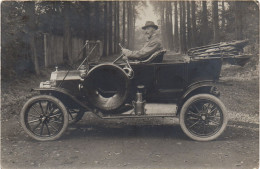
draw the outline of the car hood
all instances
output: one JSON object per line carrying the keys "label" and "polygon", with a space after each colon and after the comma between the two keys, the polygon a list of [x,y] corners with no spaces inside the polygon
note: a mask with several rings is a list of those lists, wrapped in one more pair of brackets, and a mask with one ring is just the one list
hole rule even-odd
{"label": "car hood", "polygon": [[[77,80],[81,79],[80,74],[81,73],[80,70],[70,70],[72,71],[55,71],[51,73],[50,81],[51,80],[63,80],[64,78],[66,76],[65,81],[66,80]],[[67,72],[69,73],[67,74],[67,73]],[[65,75],[68,74],[67,75],[67,76]]]}

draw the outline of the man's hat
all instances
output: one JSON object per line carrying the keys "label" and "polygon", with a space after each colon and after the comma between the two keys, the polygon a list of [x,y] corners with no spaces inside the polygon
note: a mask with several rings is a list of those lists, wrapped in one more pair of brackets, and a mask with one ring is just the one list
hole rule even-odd
{"label": "man's hat", "polygon": [[146,21],[145,26],[142,27],[142,29],[146,29],[148,27],[154,27],[157,31],[158,27],[158,26],[153,23],[155,22],[151,21]]}

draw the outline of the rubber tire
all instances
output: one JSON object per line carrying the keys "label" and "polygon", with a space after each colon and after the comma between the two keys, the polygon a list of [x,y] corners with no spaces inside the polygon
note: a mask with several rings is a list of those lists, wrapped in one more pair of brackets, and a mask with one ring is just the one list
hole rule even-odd
{"label": "rubber tire", "polygon": [[[124,104],[129,95],[130,79],[122,68],[116,65],[112,64],[108,63],[110,64],[102,64],[95,67],[90,70],[87,77],[86,78],[83,85],[84,85],[83,92],[88,100],[87,100],[92,106],[101,111],[105,114],[113,114],[113,112],[117,112]],[[95,91],[97,91],[99,85],[112,86],[113,89],[116,84],[118,91],[117,89],[117,93],[114,96],[106,97],[96,93]],[[109,78],[107,79],[103,77],[113,77],[113,79]],[[102,89],[102,86],[99,87]]]}
{"label": "rubber tire", "polygon": [[[225,106],[220,99],[219,100],[216,96],[209,94],[197,94],[188,99],[184,104],[181,109],[179,121],[180,121],[180,125],[184,133],[190,138],[197,141],[210,141],[215,139],[219,137],[224,131],[227,125],[228,119],[227,111]],[[200,137],[193,134],[188,130],[184,122],[184,116],[187,109],[194,101],[200,100],[201,99],[207,99],[211,101],[216,103],[220,108],[222,110],[223,116],[223,123],[219,131],[217,132],[213,135],[209,137]]]}
{"label": "rubber tire", "polygon": [[[68,114],[67,110],[62,102],[56,98],[52,96],[46,95],[41,95],[33,97],[26,102],[21,111],[20,115],[20,119],[21,125],[27,134],[34,139],[40,141],[50,141],[59,139],[66,130],[68,126],[69,121],[68,120]],[[28,108],[33,102],[37,101],[38,100],[47,100],[52,102],[56,104],[61,110],[63,114],[64,118],[64,123],[62,128],[60,132],[57,134],[53,136],[49,137],[40,137],[32,133],[26,126],[24,116],[25,118],[25,113]]]}

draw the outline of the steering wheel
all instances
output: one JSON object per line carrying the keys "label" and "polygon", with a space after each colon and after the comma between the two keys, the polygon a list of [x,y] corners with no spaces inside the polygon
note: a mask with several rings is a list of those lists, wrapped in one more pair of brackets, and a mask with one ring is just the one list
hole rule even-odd
{"label": "steering wheel", "polygon": [[[124,54],[123,53],[112,62],[115,63],[119,60],[123,58]],[[121,49],[122,52],[122,49],[126,49],[119,43],[119,45]],[[127,61],[129,64],[128,59],[126,60],[124,59],[124,60],[127,64]]]}
{"label": "steering wheel", "polygon": [[[130,79],[132,79],[134,75],[134,72],[132,68],[129,63],[128,59],[122,59],[124,56],[126,56],[122,53],[119,57],[114,60],[113,63],[114,64],[119,60],[121,59],[125,62],[126,64],[124,68],[123,68],[125,72],[126,72]],[[119,43],[119,45],[121,49],[121,50],[125,48]]]}

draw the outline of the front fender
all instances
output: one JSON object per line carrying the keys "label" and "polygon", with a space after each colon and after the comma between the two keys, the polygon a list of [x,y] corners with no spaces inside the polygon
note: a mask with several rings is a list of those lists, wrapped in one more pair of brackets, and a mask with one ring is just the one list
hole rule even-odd
{"label": "front fender", "polygon": [[89,106],[85,104],[68,91],[66,89],[58,88],[52,87],[54,88],[34,88],[30,91],[38,91],[42,94],[50,94],[55,96],[63,102],[64,102],[65,106],[70,105],[75,105],[80,107],[86,109],[90,110]]}

